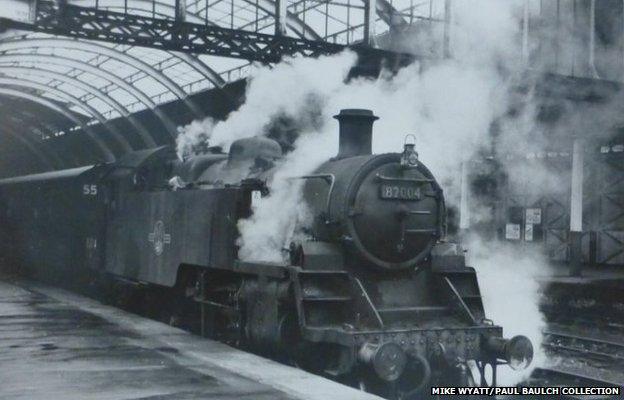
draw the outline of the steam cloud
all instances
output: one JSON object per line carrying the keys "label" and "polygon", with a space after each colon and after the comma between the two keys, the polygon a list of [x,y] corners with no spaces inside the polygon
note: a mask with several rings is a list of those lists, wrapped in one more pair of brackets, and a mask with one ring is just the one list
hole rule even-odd
{"label": "steam cloud", "polygon": [[[508,111],[511,101],[512,74],[519,62],[519,1],[465,0],[455,3],[451,43],[453,58],[406,67],[393,77],[383,74],[378,80],[360,79],[344,82],[356,56],[348,51],[339,55],[314,59],[299,58],[287,60],[271,69],[257,69],[252,75],[247,92],[246,102],[225,121],[196,122],[184,128],[178,140],[179,156],[187,156],[206,143],[227,147],[238,138],[270,134],[281,121],[298,121],[288,142],[294,140],[293,149],[280,164],[271,184],[271,194],[258,202],[250,219],[240,222],[240,258],[250,260],[284,262],[284,247],[295,232],[293,221],[305,221],[308,217],[300,196],[301,181],[291,178],[307,174],[337,152],[337,123],[330,117],[342,108],[369,108],[382,118],[375,125],[373,148],[376,153],[401,151],[405,135],[415,134],[421,160],[431,169],[447,193],[458,192],[460,163],[492,147],[491,124]],[[538,310],[536,275],[546,273],[546,263],[542,260],[518,255],[509,249],[472,238],[470,243],[469,260],[477,268],[489,317],[506,329],[508,334],[525,334],[531,338],[538,353],[544,321]],[[534,110],[530,96],[519,117],[502,123],[497,143],[500,151],[518,152],[524,150],[528,134],[535,135]],[[501,383],[510,384],[518,381],[524,376],[501,372]],[[475,206],[476,218],[488,220],[488,209]],[[535,171],[546,180],[552,179],[547,172]],[[412,46],[418,48],[418,38],[413,38]]]}
{"label": "steam cloud", "polygon": [[500,368],[497,375],[499,385],[512,385],[529,376],[532,369],[547,362],[545,355],[540,349],[543,338],[542,331],[546,324],[544,317],[539,309],[540,285],[537,278],[544,276],[549,267],[544,257],[538,253],[532,252],[507,244],[492,242],[487,242],[476,236],[467,239],[465,245],[468,249],[466,261],[477,269],[487,317],[503,327],[505,336],[526,335],[531,341],[535,350],[535,357],[530,370],[520,371],[515,371],[508,368]]}

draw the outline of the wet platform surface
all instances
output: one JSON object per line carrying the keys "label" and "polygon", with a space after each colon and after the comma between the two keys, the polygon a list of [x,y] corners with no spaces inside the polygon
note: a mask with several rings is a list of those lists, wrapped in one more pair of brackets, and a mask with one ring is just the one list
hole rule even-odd
{"label": "wet platform surface", "polygon": [[191,334],[99,303],[75,294],[27,281],[9,282],[5,279],[0,281],[0,399],[46,400],[51,399],[161,400],[222,399],[279,400],[294,399],[371,400],[379,398],[333,382]]}

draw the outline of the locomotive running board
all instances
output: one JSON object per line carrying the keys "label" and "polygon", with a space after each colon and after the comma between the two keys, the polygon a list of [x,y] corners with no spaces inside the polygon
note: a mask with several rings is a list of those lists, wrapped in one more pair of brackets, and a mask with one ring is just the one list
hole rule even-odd
{"label": "locomotive running board", "polygon": [[284,265],[266,262],[253,262],[235,261],[232,271],[244,274],[261,275],[277,279],[283,279],[287,277],[288,273],[288,267]]}

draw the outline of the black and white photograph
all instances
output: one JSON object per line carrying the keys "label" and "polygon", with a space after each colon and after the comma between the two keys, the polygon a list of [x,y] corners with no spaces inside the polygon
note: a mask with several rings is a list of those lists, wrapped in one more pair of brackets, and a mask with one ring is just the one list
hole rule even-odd
{"label": "black and white photograph", "polygon": [[0,0],[0,400],[557,400],[624,400],[624,0]]}

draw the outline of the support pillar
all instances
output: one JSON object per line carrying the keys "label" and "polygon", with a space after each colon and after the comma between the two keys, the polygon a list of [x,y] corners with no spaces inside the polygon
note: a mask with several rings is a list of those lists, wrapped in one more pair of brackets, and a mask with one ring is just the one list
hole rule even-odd
{"label": "support pillar", "polygon": [[275,0],[275,34],[277,36],[285,36],[287,33],[286,23],[287,17],[287,0]]}
{"label": "support pillar", "polygon": [[596,22],[595,10],[596,4],[596,0],[591,0],[590,5],[590,17],[589,48],[589,61],[588,59],[590,73],[592,78],[596,79],[600,78],[595,65],[595,46],[596,28],[595,24]]}
{"label": "support pillar", "polygon": [[450,39],[451,31],[450,33],[451,27],[451,0],[445,0],[444,5],[444,16],[443,49],[443,56],[446,58],[450,58]]}
{"label": "support pillar", "polygon": [[175,27],[172,33],[172,38],[175,38],[179,43],[183,43],[187,39],[185,36],[184,30],[180,29],[181,25],[186,22],[186,15],[187,7],[186,0],[175,0]]}
{"label": "support pillar", "polygon": [[529,23],[530,15],[529,4],[529,0],[525,0],[524,5],[523,19],[522,38],[522,63],[525,68],[529,66]]}
{"label": "support pillar", "polygon": [[370,46],[373,46],[373,41],[375,34],[376,6],[376,0],[364,0],[365,5],[364,10],[364,43]]}
{"label": "support pillar", "polygon": [[460,195],[460,210],[459,229],[461,235],[470,228],[470,218],[469,195],[469,183],[468,172],[469,166],[467,161],[463,161],[461,167],[461,172]]}
{"label": "support pillar", "polygon": [[175,3],[175,21],[181,23],[186,22],[187,7],[186,0],[176,0]]}
{"label": "support pillar", "polygon": [[582,269],[582,247],[581,243],[582,231],[583,207],[583,176],[584,154],[584,144],[582,138],[575,138],[573,143],[572,160],[571,196],[570,211],[570,232],[569,236],[570,254],[570,276],[580,276]]}

